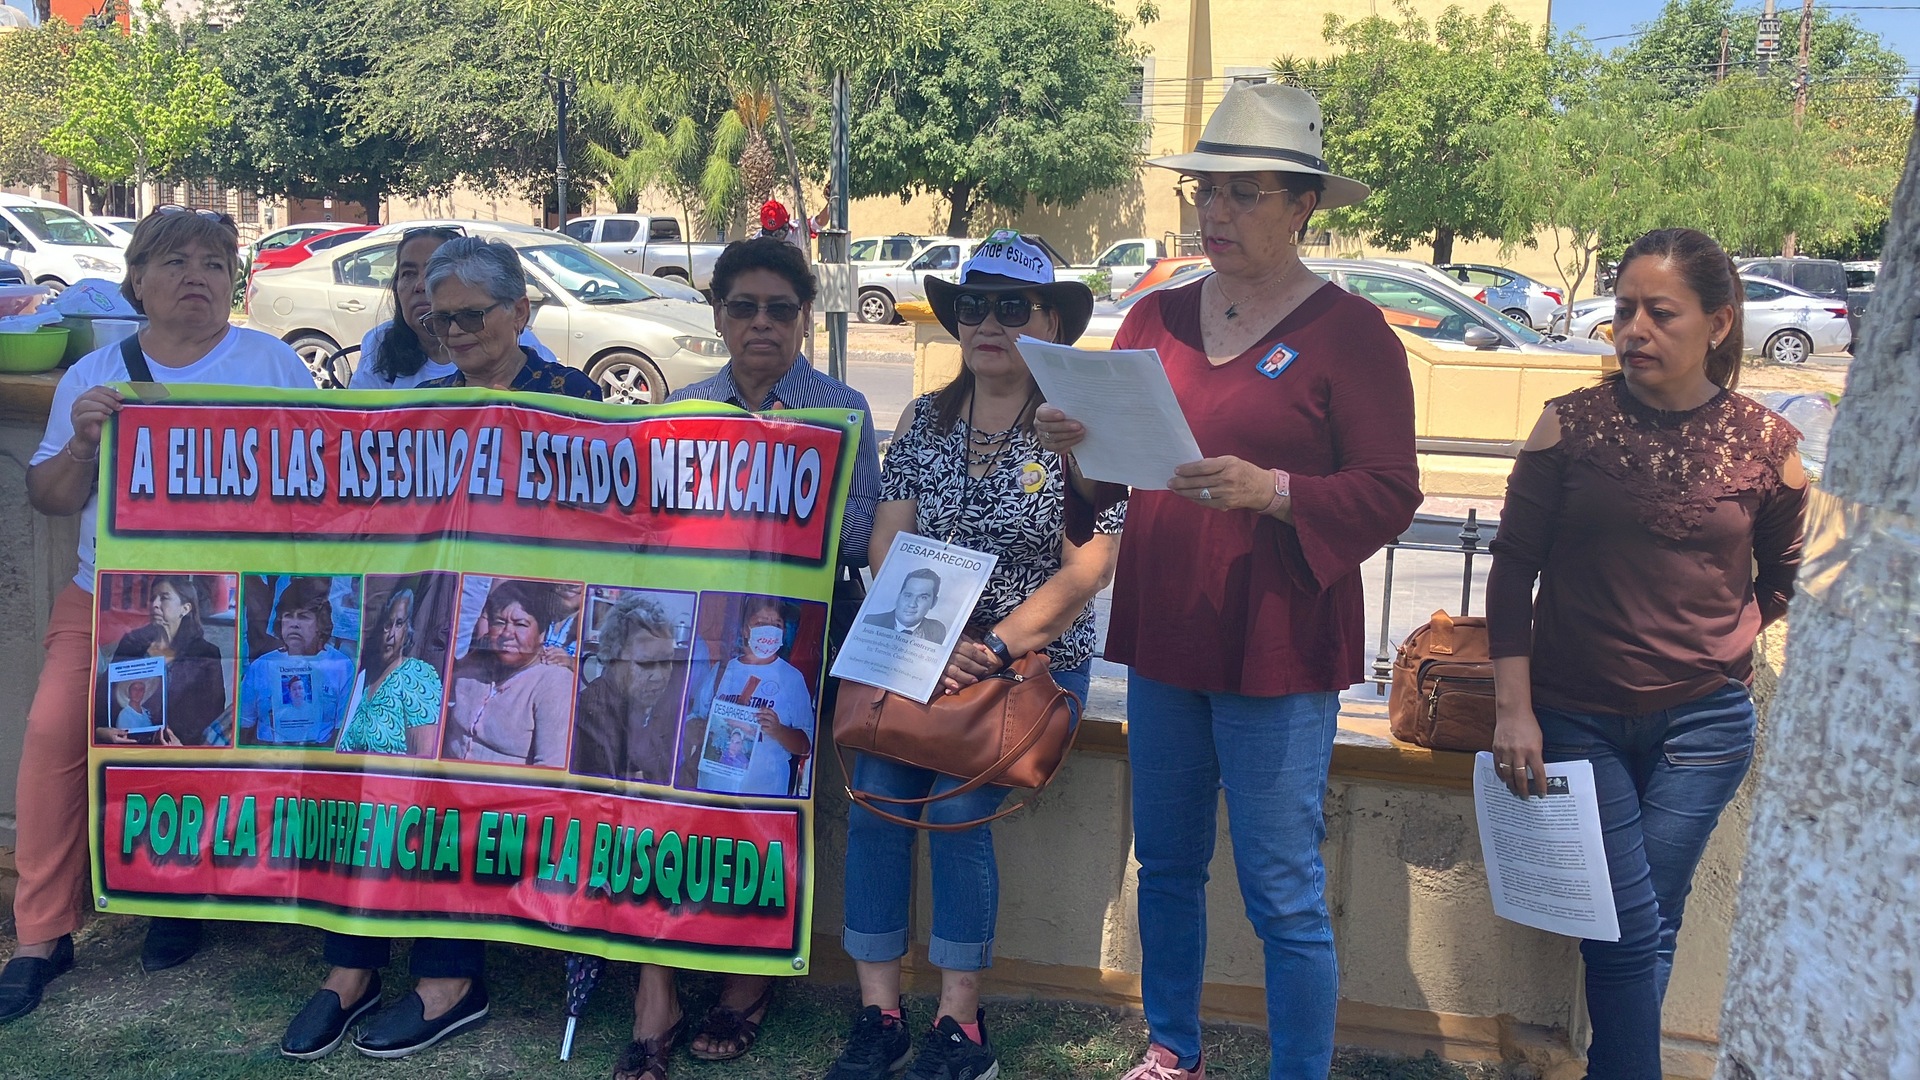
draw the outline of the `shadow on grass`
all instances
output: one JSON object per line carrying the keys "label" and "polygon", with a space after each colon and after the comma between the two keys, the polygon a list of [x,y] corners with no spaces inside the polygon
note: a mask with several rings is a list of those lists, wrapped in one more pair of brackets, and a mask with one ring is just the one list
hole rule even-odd
{"label": "shadow on grass", "polygon": [[[562,963],[551,951],[505,946],[489,946],[491,1016],[486,1026],[408,1059],[376,1062],[346,1048],[317,1063],[282,1059],[276,1050],[286,1022],[313,991],[324,971],[316,930],[239,922],[212,925],[203,952],[179,968],[149,976],[139,971],[138,956],[145,920],[101,916],[79,937],[77,969],[53,983],[40,1011],[0,1030],[0,1077],[40,1080],[231,1080],[246,1078],[491,1080],[512,1077],[606,1077],[629,1033],[635,968],[612,964],[581,1023],[571,1062],[558,1062],[563,996]],[[1135,1064],[1147,1040],[1141,1020],[1082,1004],[1028,1000],[991,1000],[988,1024],[1008,1080],[1111,1080]],[[759,1042],[746,1059],[712,1065],[679,1055],[673,1080],[817,1080],[831,1064],[857,1001],[853,988],[798,981],[783,986]],[[1333,1080],[1499,1080],[1498,1069],[1342,1053]],[[1243,1029],[1208,1028],[1209,1076],[1217,1080],[1260,1080],[1266,1076],[1264,1034]],[[715,977],[691,974],[681,984],[686,1007],[697,1016],[718,993]],[[404,944],[384,974],[389,1002],[406,986]],[[931,1016],[932,1001],[915,998],[907,1006],[915,1026]]]}

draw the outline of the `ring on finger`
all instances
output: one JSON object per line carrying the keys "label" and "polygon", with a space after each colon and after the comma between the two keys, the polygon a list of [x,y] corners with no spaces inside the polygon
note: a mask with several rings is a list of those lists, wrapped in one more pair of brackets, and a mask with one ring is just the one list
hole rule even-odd
{"label": "ring on finger", "polygon": [[1213,497],[1209,488],[1203,488],[1200,494],[1201,499],[1204,501],[1211,501]]}

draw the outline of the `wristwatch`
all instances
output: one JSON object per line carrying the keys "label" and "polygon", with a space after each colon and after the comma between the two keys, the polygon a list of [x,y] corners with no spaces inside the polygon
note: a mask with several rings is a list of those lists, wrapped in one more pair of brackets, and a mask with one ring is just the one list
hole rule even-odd
{"label": "wristwatch", "polygon": [[1275,468],[1270,471],[1274,480],[1274,495],[1262,513],[1271,514],[1279,508],[1283,501],[1290,499],[1290,475],[1287,471]]}
{"label": "wristwatch", "polygon": [[1013,659],[1009,648],[1003,640],[994,632],[988,631],[981,639],[983,645],[993,652],[1000,662],[1002,669],[1010,667]]}

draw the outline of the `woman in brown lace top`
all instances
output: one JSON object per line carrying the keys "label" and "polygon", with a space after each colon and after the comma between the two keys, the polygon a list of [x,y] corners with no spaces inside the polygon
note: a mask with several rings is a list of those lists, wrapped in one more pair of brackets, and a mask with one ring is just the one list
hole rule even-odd
{"label": "woman in brown lace top", "polygon": [[1618,942],[1583,941],[1591,1029],[1587,1075],[1608,1080],[1659,1080],[1662,1004],[1692,874],[1715,824],[1747,771],[1754,740],[1750,653],[1760,628],[1785,614],[1798,566],[1807,482],[1794,449],[1800,434],[1780,416],[1735,391],[1742,352],[1742,285],[1720,245],[1695,230],[1671,229],[1642,236],[1622,258],[1613,326],[1620,373],[1549,403],[1511,474],[1489,584],[1489,622],[1496,683],[1495,767],[1517,795],[1545,795],[1544,762],[1583,759],[1592,762],[1620,932]]}

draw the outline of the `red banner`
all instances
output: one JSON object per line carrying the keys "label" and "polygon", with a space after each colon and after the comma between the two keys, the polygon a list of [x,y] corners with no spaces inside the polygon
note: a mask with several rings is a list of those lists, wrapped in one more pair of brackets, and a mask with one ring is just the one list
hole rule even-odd
{"label": "red banner", "polygon": [[426,540],[464,537],[626,548],[760,553],[812,561],[825,559],[833,483],[845,438],[839,430],[802,421],[765,417],[662,417],[608,422],[503,404],[480,407],[298,408],[128,404],[117,419],[110,528],[117,535],[177,535],[190,520],[192,536]]}
{"label": "red banner", "polygon": [[799,947],[797,921],[803,890],[800,809],[723,808],[597,793],[435,777],[263,768],[140,766],[104,765],[100,846],[107,888],[113,894],[240,898],[325,904],[351,913],[516,921],[662,943],[792,952]]}

